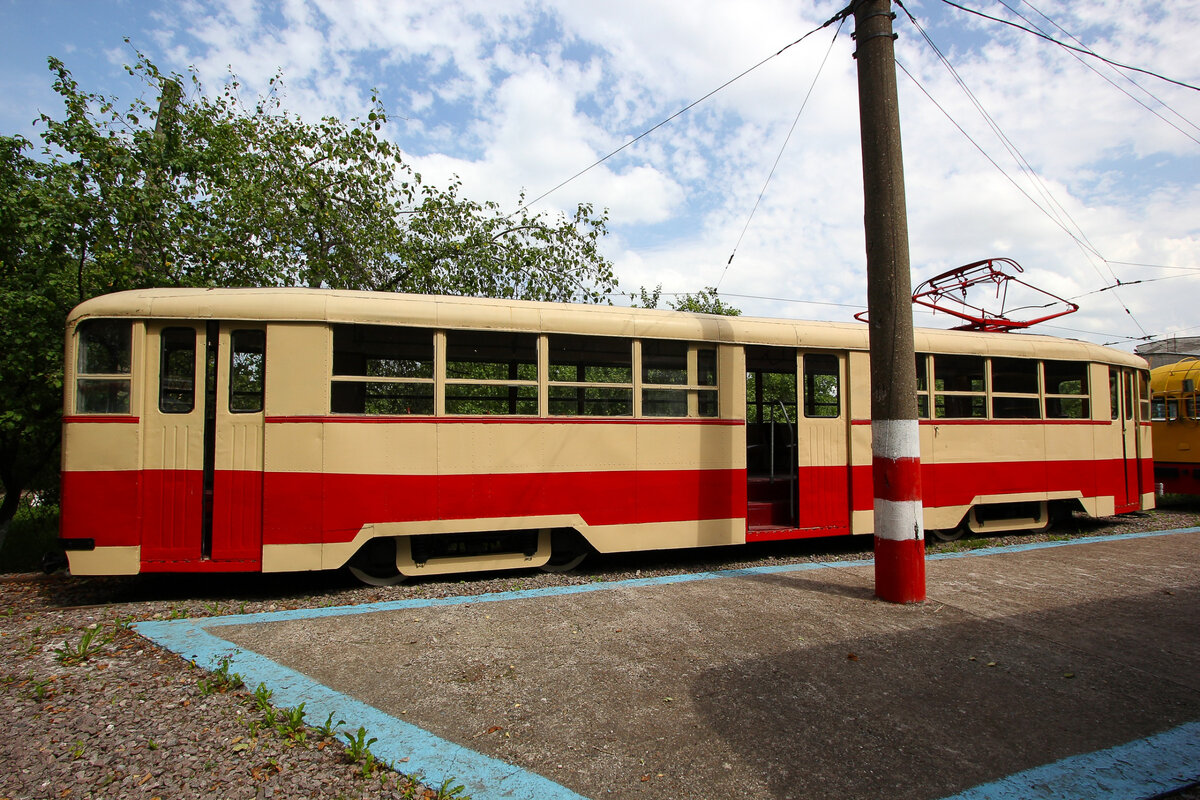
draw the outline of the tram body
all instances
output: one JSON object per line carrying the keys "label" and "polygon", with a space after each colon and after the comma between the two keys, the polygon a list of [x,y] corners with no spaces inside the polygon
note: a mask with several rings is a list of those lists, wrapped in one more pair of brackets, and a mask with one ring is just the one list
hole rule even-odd
{"label": "tram body", "polygon": [[1152,411],[1152,435],[1154,458],[1154,479],[1165,493],[1200,495],[1200,410],[1198,406],[1198,385],[1200,381],[1200,359],[1186,359],[1177,363],[1160,366],[1151,371]]}
{"label": "tram body", "polygon": [[[863,325],[758,319],[611,307],[300,289],[163,289],[117,293],[86,301],[69,316],[66,340],[61,536],[73,574],[324,570],[358,563],[368,574],[420,575],[560,564],[568,542],[606,552],[692,547],[874,532],[867,326]],[[1086,343],[1041,336],[917,330],[916,339],[925,527],[985,531],[1043,528],[1055,510],[1079,509],[1101,517],[1153,507],[1148,378],[1141,358]]]}

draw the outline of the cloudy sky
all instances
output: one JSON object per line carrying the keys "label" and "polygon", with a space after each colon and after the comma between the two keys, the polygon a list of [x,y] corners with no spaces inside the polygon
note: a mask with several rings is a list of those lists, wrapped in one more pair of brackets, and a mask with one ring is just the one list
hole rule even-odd
{"label": "cloudy sky", "polygon": [[[514,208],[521,193],[549,213],[587,201],[610,211],[610,234],[604,245],[625,292],[660,284],[667,295],[717,285],[723,298],[749,314],[847,321],[866,301],[856,77],[850,29],[831,26],[774,55],[837,13],[841,2],[613,0],[603,3],[489,0],[290,0],[284,3],[243,0],[0,0],[0,133],[37,136],[31,122],[38,113],[61,114],[45,64],[48,55],[63,59],[83,88],[129,98],[142,90],[121,69],[140,49],[165,72],[195,70],[211,92],[233,71],[251,93],[282,72],[285,106],[307,119],[364,115],[374,87],[394,119],[385,130],[427,178],[444,183],[458,174],[468,196]],[[1081,304],[1081,312],[1040,326],[1038,330],[1131,348],[1141,336],[1200,335],[1200,90],[1125,71],[936,0],[912,0],[896,22],[900,98],[914,284],[961,264],[991,257],[1015,259],[1029,282]],[[1043,31],[1121,63],[1200,86],[1200,4],[1144,1],[963,0],[962,5]],[[677,112],[763,61],[762,65],[585,174],[541,196]],[[951,318],[917,312],[916,324],[949,327]],[[921,35],[922,28],[944,56],[953,74]],[[998,305],[982,290],[970,301]],[[1009,307],[1028,300],[1013,290]]]}

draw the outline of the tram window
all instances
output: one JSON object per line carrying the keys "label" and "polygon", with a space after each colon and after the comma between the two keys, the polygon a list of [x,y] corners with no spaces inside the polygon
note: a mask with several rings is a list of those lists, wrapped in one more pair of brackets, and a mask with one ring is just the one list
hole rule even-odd
{"label": "tram window", "polygon": [[537,368],[537,338],[536,334],[492,331],[451,331],[446,334],[446,413],[460,415],[536,415],[538,411]]}
{"label": "tram window", "polygon": [[947,355],[935,355],[933,360],[935,397],[934,412],[936,417],[949,419],[962,418],[986,418],[985,373],[985,359],[981,356]]}
{"label": "tram window", "polygon": [[261,330],[234,330],[231,335],[231,347],[229,401],[229,410],[233,413],[255,413],[263,411],[265,387],[265,332]]}
{"label": "tram window", "polygon": [[992,358],[991,363],[992,391],[992,417],[999,419],[1039,419],[1041,415],[1041,404],[1039,396],[1039,362],[1035,360],[1012,358]]}
{"label": "tram window", "polygon": [[382,415],[432,415],[434,411],[434,335],[432,330],[394,326],[341,324],[334,326],[333,357],[333,382],[331,388],[331,410],[335,413]]}
{"label": "tram window", "polygon": [[993,358],[991,362],[992,376],[992,391],[998,393],[1037,394],[1039,390],[1038,381],[1038,361],[1025,359],[1011,358]]}
{"label": "tram window", "polygon": [[175,414],[189,414],[195,407],[196,331],[189,327],[165,328],[160,334],[161,346],[159,385],[159,408],[162,413]]}
{"label": "tram window", "polygon": [[[1087,376],[1089,365],[1085,362],[1073,362],[1045,361],[1043,365],[1045,388],[1045,414],[1048,419],[1081,419],[1090,417]],[[1132,408],[1131,401],[1128,410],[1131,418]]]}
{"label": "tram window", "polygon": [[1118,419],[1120,409],[1118,372],[1110,368],[1109,373],[1110,405],[1111,419],[1114,420]]}
{"label": "tram window", "polygon": [[1160,395],[1152,397],[1151,404],[1151,421],[1166,421],[1167,417],[1166,406],[1166,398]]}
{"label": "tram window", "polygon": [[[1149,412],[1150,382],[1150,376],[1148,371],[1140,369],[1137,373],[1137,377],[1139,392],[1139,400],[1141,419],[1144,420],[1148,418]],[[1194,418],[1194,412],[1191,416]]]}
{"label": "tram window", "polygon": [[1185,413],[1187,417],[1193,420],[1197,420],[1197,397],[1194,395],[1185,398]]}
{"label": "tram window", "polygon": [[78,336],[76,395],[76,413],[125,414],[130,413],[132,328],[131,322],[116,320],[87,320],[78,326]]}
{"label": "tram window", "polygon": [[837,356],[829,354],[807,354],[803,356],[804,376],[804,408],[806,417],[836,417],[840,414],[839,367]]}
{"label": "tram window", "polygon": [[686,342],[648,340],[642,342],[642,381],[647,384],[687,384],[687,358],[688,346]]}
{"label": "tram window", "polygon": [[549,359],[549,411],[550,415],[581,416],[631,416],[633,412],[633,389],[632,340],[613,337],[595,337],[575,335],[552,335],[548,337]]}
{"label": "tram window", "polygon": [[929,393],[927,371],[928,354],[917,353],[915,358],[917,395],[917,414],[919,418],[929,418]]}
{"label": "tram window", "polygon": [[642,379],[642,416],[677,417],[701,416],[708,417],[717,416],[716,377],[716,349],[685,342],[661,340],[645,340],[641,343]]}
{"label": "tram window", "polygon": [[1179,401],[1176,399],[1168,399],[1166,403],[1166,415],[1167,421],[1177,421],[1179,418]]}

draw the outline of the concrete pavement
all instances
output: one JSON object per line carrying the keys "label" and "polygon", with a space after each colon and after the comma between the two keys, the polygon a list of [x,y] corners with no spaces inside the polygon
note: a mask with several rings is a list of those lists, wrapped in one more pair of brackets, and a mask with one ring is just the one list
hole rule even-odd
{"label": "concrete pavement", "polygon": [[281,705],[305,703],[309,719],[324,720],[328,711],[379,738],[373,750],[405,771],[422,770],[434,785],[451,776],[475,797],[898,798],[1150,797],[1200,780],[1200,528],[1173,533],[1108,537],[1019,548],[999,548],[932,558],[927,563],[928,602],[904,607],[875,600],[870,562],[796,565],[493,595],[137,625],[137,631],[205,665],[226,656],[252,687],[265,681]]}

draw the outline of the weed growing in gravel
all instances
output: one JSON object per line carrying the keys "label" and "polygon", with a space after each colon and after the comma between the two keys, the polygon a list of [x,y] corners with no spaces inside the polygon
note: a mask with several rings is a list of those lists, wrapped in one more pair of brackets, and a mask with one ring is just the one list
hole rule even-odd
{"label": "weed growing in gravel", "polygon": [[54,676],[43,680],[37,680],[31,672],[28,682],[31,690],[31,694],[34,699],[40,702],[53,697],[55,693],[51,685],[56,679]]}
{"label": "weed growing in gravel", "polygon": [[215,693],[222,693],[244,687],[244,682],[240,673],[231,673],[229,669],[231,661],[230,657],[226,656],[221,658],[216,669],[212,671],[211,677],[201,679],[198,683],[202,695],[206,696]]}
{"label": "weed growing in gravel", "polygon": [[294,743],[302,744],[307,741],[307,728],[303,721],[305,714],[304,707],[306,703],[301,703],[298,707],[290,709],[282,709],[280,723],[278,729],[280,733]]}
{"label": "weed growing in gravel", "polygon": [[254,692],[255,704],[258,710],[263,711],[271,707],[270,700],[273,695],[273,691],[268,688],[264,683],[260,682]]}
{"label": "weed growing in gravel", "polygon": [[348,733],[342,733],[348,743],[345,753],[348,760],[354,763],[360,762],[370,755],[370,746],[378,741],[376,737],[366,738],[367,734],[365,727],[360,727],[355,735]]}
{"label": "weed growing in gravel", "polygon": [[102,651],[106,645],[112,641],[113,635],[103,635],[100,627],[94,625],[84,630],[79,641],[73,645],[68,642],[64,641],[63,646],[54,650],[57,661],[65,666],[72,666],[83,663],[96,654]]}
{"label": "weed growing in gravel", "polygon": [[319,726],[313,727],[322,738],[333,738],[336,732],[336,729],[345,723],[345,720],[339,719],[337,723],[333,723],[334,712],[330,712],[324,724]]}

